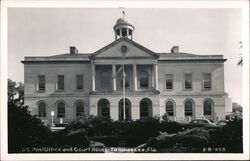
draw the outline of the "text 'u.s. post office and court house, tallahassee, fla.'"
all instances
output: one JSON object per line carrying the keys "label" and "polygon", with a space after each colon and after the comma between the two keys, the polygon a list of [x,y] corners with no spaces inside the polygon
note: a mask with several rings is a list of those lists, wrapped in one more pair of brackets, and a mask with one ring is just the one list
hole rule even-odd
{"label": "text 'u.s. post office and court house, tallahassee, fla.'", "polygon": [[[51,111],[54,111],[54,121],[57,122],[61,121],[68,122],[76,119],[82,116],[96,115],[103,116],[109,116],[114,120],[135,120],[147,117],[160,117],[167,112],[172,120],[181,121],[188,121],[193,118],[205,118],[215,120],[224,119],[228,106],[230,107],[230,101],[224,87],[224,64],[225,60],[222,55],[200,55],[181,52],[178,46],[173,46],[169,52],[157,53],[141,45],[133,40],[134,34],[134,26],[123,18],[119,18],[114,27],[115,40],[106,46],[92,53],[82,53],[78,52],[76,47],[71,46],[68,54],[64,54],[51,56],[31,57],[26,57],[22,63],[24,64],[25,94],[25,104],[29,106],[31,114],[35,115],[44,120],[51,121]],[[123,88],[125,88],[125,95]]]}

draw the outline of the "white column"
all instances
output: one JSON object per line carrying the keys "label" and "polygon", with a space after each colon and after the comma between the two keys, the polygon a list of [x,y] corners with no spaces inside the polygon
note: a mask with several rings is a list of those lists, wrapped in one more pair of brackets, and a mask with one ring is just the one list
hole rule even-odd
{"label": "white column", "polygon": [[134,87],[134,91],[137,91],[137,65],[135,64],[133,64],[133,81]]}
{"label": "white column", "polygon": [[155,89],[155,68],[153,63],[152,68],[151,80],[152,84],[152,89]]}
{"label": "white column", "polygon": [[158,90],[158,64],[154,64],[154,68],[155,78],[155,83],[154,81],[155,85],[155,90]]}
{"label": "white column", "polygon": [[128,27],[126,33],[127,31],[127,37],[129,37],[129,30]]}
{"label": "white column", "polygon": [[116,91],[116,66],[114,63],[112,66],[113,80],[113,90]]}
{"label": "white column", "polygon": [[92,81],[92,91],[95,91],[95,64],[93,63],[92,62],[91,67]]}
{"label": "white column", "polygon": [[120,29],[120,35],[118,36],[122,37],[122,29],[120,27],[119,31]]}
{"label": "white column", "polygon": [[115,40],[117,40],[117,34],[115,30]]}

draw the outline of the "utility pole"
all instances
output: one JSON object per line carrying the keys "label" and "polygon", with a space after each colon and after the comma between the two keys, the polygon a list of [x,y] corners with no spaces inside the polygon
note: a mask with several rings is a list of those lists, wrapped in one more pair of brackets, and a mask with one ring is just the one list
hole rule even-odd
{"label": "utility pole", "polygon": [[123,55],[122,58],[122,62],[123,76],[122,74],[123,80],[123,114],[124,122],[126,120],[125,116],[126,118],[125,109],[125,83],[126,77],[124,64],[125,54],[121,54]]}

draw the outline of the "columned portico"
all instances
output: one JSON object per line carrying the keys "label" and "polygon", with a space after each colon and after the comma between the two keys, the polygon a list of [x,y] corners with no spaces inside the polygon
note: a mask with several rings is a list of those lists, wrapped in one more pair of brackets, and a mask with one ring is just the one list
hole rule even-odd
{"label": "columned portico", "polygon": [[[92,91],[94,91],[99,90],[100,82],[98,81],[96,81],[96,79],[100,80],[100,70],[101,72],[103,68],[99,66],[106,66],[104,71],[107,71],[107,66],[109,69],[109,73],[113,73],[109,75],[110,83],[110,87],[109,85],[110,90],[115,91],[120,90],[120,83],[121,71],[116,69],[118,65],[118,67],[121,65],[113,63],[112,65],[101,64],[97,63],[97,64],[92,61],[91,66],[91,75],[92,87]],[[140,79],[140,71],[142,71],[142,66],[144,66],[145,65],[139,64],[139,68],[137,63],[135,63],[131,64],[126,64],[127,75],[128,74],[131,72],[132,79],[128,79],[128,81],[132,81],[131,82],[131,86],[130,90],[137,91],[138,91],[138,76]],[[149,82],[149,89],[159,90],[158,81],[158,64],[152,64],[152,65],[145,63],[146,69],[147,69],[151,76],[151,78]],[[138,75],[138,71],[139,69],[139,73]],[[132,70],[131,68],[132,65]],[[130,69],[127,68],[129,67]],[[129,82],[127,83],[130,84]]]}

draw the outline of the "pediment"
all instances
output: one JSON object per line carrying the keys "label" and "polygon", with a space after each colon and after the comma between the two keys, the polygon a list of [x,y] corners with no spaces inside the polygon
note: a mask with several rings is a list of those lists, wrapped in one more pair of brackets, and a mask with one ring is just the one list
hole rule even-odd
{"label": "pediment", "polygon": [[123,54],[122,50],[121,52],[121,47],[124,46],[128,47],[127,48],[127,50],[125,53],[125,57],[133,59],[134,58],[150,58],[154,59],[158,57],[159,57],[159,55],[150,50],[135,42],[129,39],[125,38],[120,38],[112,43],[95,52],[95,53],[90,56],[90,58],[100,58],[98,59],[105,58],[103,59],[108,58],[110,59],[115,58],[121,58]]}

